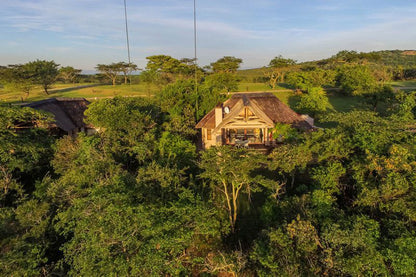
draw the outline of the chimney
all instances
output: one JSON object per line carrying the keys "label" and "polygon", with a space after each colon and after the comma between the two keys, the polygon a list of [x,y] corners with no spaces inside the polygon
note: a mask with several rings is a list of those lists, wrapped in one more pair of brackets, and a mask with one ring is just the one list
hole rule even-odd
{"label": "chimney", "polygon": [[223,118],[223,109],[222,104],[218,104],[215,108],[215,127],[216,127],[222,122]]}
{"label": "chimney", "polygon": [[308,123],[309,123],[310,126],[314,127],[314,118],[313,118],[306,114],[302,114],[301,117],[302,119]]}

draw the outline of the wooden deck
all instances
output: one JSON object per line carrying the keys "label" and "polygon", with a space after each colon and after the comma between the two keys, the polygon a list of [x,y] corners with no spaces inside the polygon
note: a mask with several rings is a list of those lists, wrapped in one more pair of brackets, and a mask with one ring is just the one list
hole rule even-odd
{"label": "wooden deck", "polygon": [[[245,148],[249,150],[253,150],[261,152],[265,154],[269,154],[277,145],[275,144],[271,144],[267,145],[258,143],[253,143],[255,144],[248,144],[248,146],[246,147],[243,148]],[[225,144],[227,145],[239,147],[244,147],[234,144]]]}

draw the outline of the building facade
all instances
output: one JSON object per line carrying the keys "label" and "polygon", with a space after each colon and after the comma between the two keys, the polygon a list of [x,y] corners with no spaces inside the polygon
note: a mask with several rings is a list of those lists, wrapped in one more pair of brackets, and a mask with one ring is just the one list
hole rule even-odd
{"label": "building facade", "polygon": [[273,137],[273,129],[277,123],[289,124],[293,127],[300,130],[305,131],[313,129],[313,119],[306,115],[301,115],[296,113],[271,93],[236,93],[229,99],[223,103],[219,104],[205,116],[201,120],[195,127],[201,129],[201,140],[202,149],[206,149],[212,146],[229,145],[258,148],[265,147],[269,147],[274,145],[278,142]]}

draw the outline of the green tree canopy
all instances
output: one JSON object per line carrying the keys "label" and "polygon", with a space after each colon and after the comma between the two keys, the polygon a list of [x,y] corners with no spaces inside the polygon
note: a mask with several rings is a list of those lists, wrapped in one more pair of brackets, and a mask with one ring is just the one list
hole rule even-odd
{"label": "green tree canopy", "polygon": [[27,97],[32,89],[35,85],[40,85],[47,95],[53,83],[55,83],[59,74],[58,67],[59,65],[52,61],[40,60],[36,60],[25,64],[11,65],[5,68],[0,71],[0,79],[7,84],[11,85],[12,88],[19,90],[25,93]]}
{"label": "green tree canopy", "polygon": [[118,65],[120,69],[124,76],[124,83],[127,84],[128,82],[128,77],[133,71],[138,70],[138,66],[137,65],[133,63],[119,62]]}
{"label": "green tree canopy", "polygon": [[284,58],[280,55],[272,59],[269,63],[268,67],[266,67],[264,73],[268,80],[270,87],[274,89],[279,81],[284,82],[284,78],[286,73],[287,72],[296,64],[295,60]]}
{"label": "green tree canopy", "polygon": [[53,61],[40,60],[36,60],[28,63],[25,65],[32,74],[34,83],[38,85],[41,85],[45,93],[48,94],[48,89],[50,89],[53,83],[55,83],[59,74],[58,68],[59,64],[57,64]]}
{"label": "green tree canopy", "polygon": [[6,87],[10,87],[11,89],[20,91],[24,93],[26,98],[29,96],[30,91],[34,88],[35,84],[34,76],[27,64],[19,64],[17,65],[10,65],[1,69],[0,72],[0,79]]}
{"label": "green tree canopy", "polygon": [[242,62],[242,59],[231,56],[224,56],[216,61],[216,62],[211,63],[211,67],[213,72],[216,73],[236,73]]}
{"label": "green tree canopy", "polygon": [[217,91],[221,92],[224,91],[229,92],[234,91],[238,91],[239,78],[233,73],[223,72],[219,73],[214,73],[209,75],[205,77],[205,85],[209,87],[211,91]]}
{"label": "green tree canopy", "polygon": [[261,166],[258,154],[242,149],[226,146],[212,148],[203,152],[200,166],[203,170],[200,177],[207,179],[211,186],[214,195],[217,195],[220,200],[220,207],[226,210],[230,228],[234,234],[239,212],[239,201],[244,193],[248,198],[254,192],[261,190],[260,184],[268,186],[270,182],[260,176],[253,176],[252,172]]}
{"label": "green tree canopy", "polygon": [[2,249],[0,257],[0,275],[8,276],[17,275],[39,275],[42,270],[47,271],[45,264],[48,260],[48,252],[55,241],[48,234],[54,236],[50,221],[51,217],[49,203],[41,201],[34,194],[37,185],[51,169],[50,162],[53,155],[52,145],[55,139],[46,128],[52,120],[48,114],[30,108],[12,107],[0,107],[0,229],[0,244]]}
{"label": "green tree canopy", "polygon": [[298,109],[303,113],[309,114],[313,117],[320,113],[324,113],[328,109],[331,107],[330,103],[325,91],[320,87],[312,87],[307,90],[307,93],[305,93],[300,96],[300,100],[297,105],[297,109]]}
{"label": "green tree canopy", "polygon": [[358,95],[370,92],[374,89],[376,85],[376,81],[369,68],[369,67],[362,65],[347,65],[339,68],[336,78],[336,84],[343,89],[344,92],[349,95]]}
{"label": "green tree canopy", "polygon": [[70,66],[65,66],[67,67],[61,67],[59,70],[59,77],[63,79],[65,83],[68,82],[75,83],[77,80],[82,71],[81,69],[76,69]]}
{"label": "green tree canopy", "polygon": [[196,67],[193,59],[188,59],[186,58],[179,60],[167,55],[153,55],[145,58],[148,60],[145,73],[146,73],[147,81],[150,81],[159,85],[165,85],[176,81],[182,79],[187,79],[195,76],[195,70],[197,70],[197,74],[201,75],[202,72],[200,68]]}
{"label": "green tree canopy", "polygon": [[285,82],[290,85],[297,89],[306,90],[313,87],[331,86],[335,86],[335,77],[336,71],[328,69],[326,70],[318,68],[314,68],[316,69],[310,70],[292,71],[287,73],[285,78]]}
{"label": "green tree canopy", "polygon": [[122,65],[119,63],[113,63],[109,64],[97,64],[96,69],[103,74],[108,78],[111,80],[113,86],[115,86],[118,77],[122,71]]}
{"label": "green tree canopy", "polygon": [[381,57],[378,53],[374,52],[367,53],[354,51],[354,50],[348,51],[350,50],[342,50],[330,58],[332,60],[337,62],[350,63],[365,63],[374,61],[378,61],[382,58]]}
{"label": "green tree canopy", "polygon": [[283,68],[291,66],[296,64],[296,61],[292,59],[287,58],[289,59],[284,58],[280,55],[275,57],[270,61],[268,66],[272,68]]}

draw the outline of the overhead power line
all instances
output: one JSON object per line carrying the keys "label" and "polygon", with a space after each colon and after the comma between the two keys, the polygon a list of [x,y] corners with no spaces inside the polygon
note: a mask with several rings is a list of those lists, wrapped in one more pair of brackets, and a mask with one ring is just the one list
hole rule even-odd
{"label": "overhead power line", "polygon": [[[196,0],[194,0],[193,14],[194,16],[194,77],[195,81],[194,86],[195,93],[197,96],[198,90],[197,85],[198,87],[197,70],[197,37],[196,14]],[[196,97],[196,117],[197,119],[198,103],[198,97]]]}
{"label": "overhead power line", "polygon": [[126,37],[127,45],[128,59],[128,63],[131,64],[130,50],[129,41],[128,23],[127,16],[127,9],[126,0],[124,0],[124,5],[125,17],[125,21]]}
{"label": "overhead power line", "polygon": [[195,67],[197,64],[197,34],[196,29],[197,31],[196,20],[196,0],[194,0],[194,51]]}

